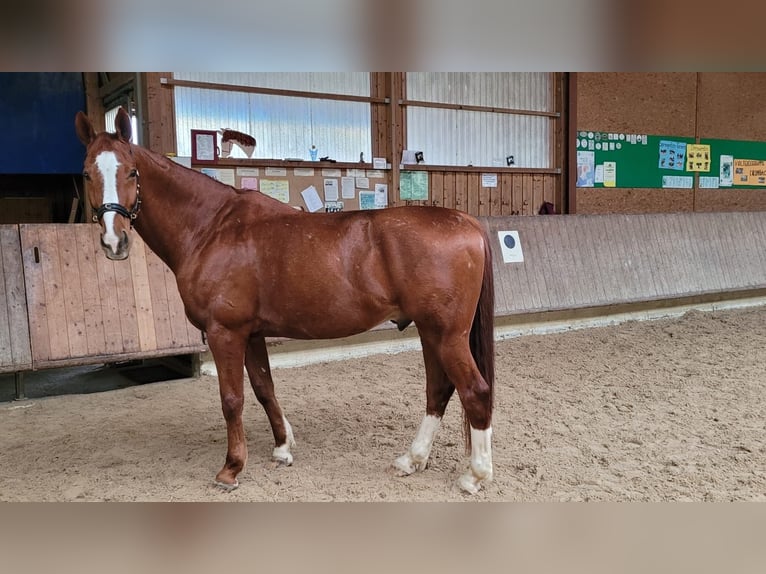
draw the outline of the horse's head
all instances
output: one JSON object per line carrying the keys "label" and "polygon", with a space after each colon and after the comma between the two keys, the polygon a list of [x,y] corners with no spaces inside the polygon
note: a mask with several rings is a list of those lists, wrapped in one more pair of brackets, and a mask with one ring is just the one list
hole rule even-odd
{"label": "horse's head", "polygon": [[132,129],[130,117],[124,109],[120,107],[115,120],[115,133],[96,133],[90,120],[83,112],[78,112],[75,119],[76,134],[86,147],[83,176],[86,181],[87,196],[91,206],[96,214],[93,218],[102,226],[101,245],[107,257],[114,260],[121,260],[128,257],[131,243],[130,229],[140,207],[139,184],[139,177],[130,142]]}

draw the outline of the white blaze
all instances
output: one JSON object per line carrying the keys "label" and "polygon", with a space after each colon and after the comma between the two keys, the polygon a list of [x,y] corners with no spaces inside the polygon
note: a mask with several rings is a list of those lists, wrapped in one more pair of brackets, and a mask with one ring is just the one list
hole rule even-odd
{"label": "white blaze", "polygon": [[[101,174],[103,183],[103,196],[102,203],[119,203],[117,191],[117,169],[119,165],[115,153],[110,151],[100,152],[95,161],[97,167]],[[105,231],[102,240],[116,252],[119,244],[119,238],[114,228],[115,212],[106,212],[103,216],[103,220]]]}

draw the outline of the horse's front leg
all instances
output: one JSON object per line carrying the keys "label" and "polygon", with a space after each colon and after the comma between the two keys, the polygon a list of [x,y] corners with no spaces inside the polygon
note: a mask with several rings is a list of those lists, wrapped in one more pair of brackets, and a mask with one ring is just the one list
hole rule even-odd
{"label": "horse's front leg", "polygon": [[273,380],[271,375],[268,355],[264,336],[254,336],[249,339],[246,352],[245,363],[252,387],[257,399],[264,409],[271,425],[275,441],[275,447],[272,453],[272,460],[290,466],[294,460],[290,451],[295,444],[291,426],[285,417],[275,396]]}
{"label": "horse's front leg", "polygon": [[226,490],[232,490],[238,487],[237,475],[243,470],[247,460],[247,448],[242,419],[244,401],[243,394],[244,375],[243,368],[247,335],[231,331],[219,325],[207,329],[208,344],[214,359],[218,373],[220,394],[223,413],[227,429],[228,448],[225,464],[216,476],[215,484]]}

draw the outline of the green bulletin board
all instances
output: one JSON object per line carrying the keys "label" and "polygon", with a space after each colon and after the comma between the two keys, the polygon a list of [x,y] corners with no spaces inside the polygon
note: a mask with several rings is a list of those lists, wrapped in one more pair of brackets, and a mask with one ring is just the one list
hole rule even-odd
{"label": "green bulletin board", "polygon": [[[666,160],[664,165],[669,166],[668,156],[673,152],[686,149],[684,144],[695,143],[695,138],[638,134],[627,134],[584,131],[578,131],[576,144],[578,160],[577,187],[653,188],[682,188],[691,189],[694,184],[694,172],[686,171],[685,161],[672,162],[676,169],[669,167],[664,168],[660,166],[661,153]],[[598,173],[603,169],[605,174],[609,169],[599,168],[606,162],[613,162],[615,166],[615,185],[611,186],[605,185]],[[588,176],[589,165],[591,172]]]}
{"label": "green bulletin board", "polygon": [[[720,170],[721,162],[721,156],[730,156],[735,159],[752,160],[766,160],[766,142],[743,141],[735,140],[705,139],[701,139],[699,143],[711,145],[711,168],[709,173],[700,173],[700,188],[715,188],[720,187],[712,179],[710,184],[703,184],[702,177],[707,176],[714,178],[720,178],[722,174]],[[744,185],[737,185],[736,176],[732,175],[732,183],[731,187],[742,189],[766,189],[764,186]]]}

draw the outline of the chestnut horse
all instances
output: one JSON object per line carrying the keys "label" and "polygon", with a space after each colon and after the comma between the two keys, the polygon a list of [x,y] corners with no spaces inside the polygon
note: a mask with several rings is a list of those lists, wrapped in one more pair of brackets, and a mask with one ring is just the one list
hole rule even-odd
{"label": "chestnut horse", "polygon": [[491,435],[494,368],[494,298],[491,253],[487,235],[475,218],[454,210],[432,207],[402,207],[379,210],[315,214],[302,212],[258,192],[238,190],[131,143],[131,121],[122,108],[115,119],[116,133],[96,133],[88,117],[80,111],[75,118],[76,133],[87,148],[84,169],[88,199],[101,226],[101,245],[107,258],[119,260],[129,257],[132,227],[174,273],[189,321],[204,332],[218,371],[221,402],[228,436],[227,460],[214,481],[224,489],[234,489],[248,456],[242,420],[244,365],[253,389],[270,422],[275,442],[272,459],[290,466],[292,462],[293,432],[276,398],[264,338],[278,336],[298,339],[337,338],[361,333],[391,319],[402,329],[414,321],[421,339],[426,373],[426,405],[424,418],[408,451],[393,462],[401,476],[425,469],[442,416],[455,388],[463,405],[466,442],[470,449],[469,469],[457,479],[460,489],[473,494],[492,478]]}

